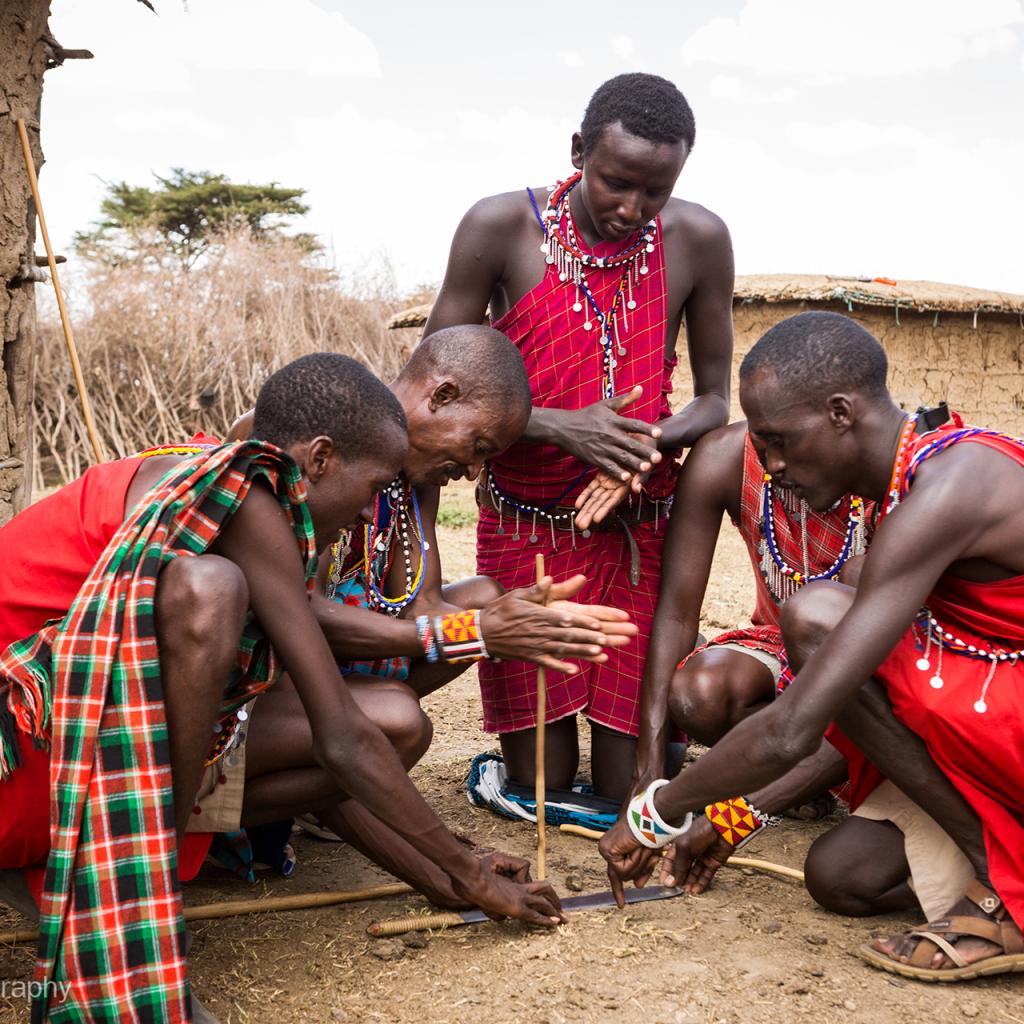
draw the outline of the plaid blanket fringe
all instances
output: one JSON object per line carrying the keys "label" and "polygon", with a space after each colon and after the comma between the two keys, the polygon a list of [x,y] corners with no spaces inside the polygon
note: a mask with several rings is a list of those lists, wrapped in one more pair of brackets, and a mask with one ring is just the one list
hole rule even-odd
{"label": "plaid blanket fringe", "polygon": [[[256,478],[267,481],[292,526],[305,564],[307,587],[315,574],[315,544],[300,470],[284,452],[263,442],[245,441],[206,450],[173,467],[116,533],[65,617],[0,653],[0,777],[17,769],[15,728],[30,734],[37,745],[51,745],[51,844],[42,901],[33,1021],[142,1021],[172,1024],[190,1019],[190,996],[185,962],[169,750],[155,624],[156,578],[172,558],[204,554],[241,504]],[[221,723],[232,725],[235,711],[272,682],[278,669],[273,651],[250,613],[221,711]],[[49,1001],[55,991],[67,991],[65,999]]]}

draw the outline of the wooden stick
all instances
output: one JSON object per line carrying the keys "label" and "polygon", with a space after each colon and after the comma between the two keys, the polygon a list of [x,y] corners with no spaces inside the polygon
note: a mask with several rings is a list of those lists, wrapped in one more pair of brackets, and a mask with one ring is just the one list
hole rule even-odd
{"label": "wooden stick", "polygon": [[[537,673],[537,719],[535,743],[535,792],[537,835],[537,879],[546,880],[546,783],[545,760],[546,700],[546,669],[539,665]],[[545,575],[545,561],[542,552],[536,555],[536,579],[539,586]]]}
{"label": "wooden stick", "polygon": [[[408,894],[417,891],[405,883],[392,883],[360,889],[333,891],[237,901],[229,901],[184,908],[185,921],[207,920],[263,913],[302,910]],[[20,929],[12,931],[0,933],[0,945],[38,941],[39,933],[37,929]]]}
{"label": "wooden stick", "polygon": [[456,912],[422,915],[416,915],[384,921],[374,922],[367,927],[367,934],[376,937],[383,937],[407,933],[413,931],[427,931],[456,926],[464,924],[462,916]]}
{"label": "wooden stick", "polygon": [[[758,859],[742,857],[731,857],[724,866],[736,868],[749,868],[804,882],[806,877],[801,870]],[[567,823],[559,826],[561,833],[574,835],[593,840],[600,840],[604,833],[598,830],[591,829],[581,826]]]}
{"label": "wooden stick", "polygon": [[105,457],[94,422],[70,322],[58,276],[57,263],[51,244],[43,210],[33,158],[24,119],[19,117],[16,121],[19,134],[27,173],[46,254],[67,347],[82,407],[84,421],[96,462],[103,462]]}

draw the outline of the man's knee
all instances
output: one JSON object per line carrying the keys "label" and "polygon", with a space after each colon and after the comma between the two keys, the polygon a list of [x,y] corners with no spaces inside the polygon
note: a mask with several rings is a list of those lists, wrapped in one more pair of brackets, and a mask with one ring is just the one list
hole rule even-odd
{"label": "man's knee", "polygon": [[383,730],[407,770],[417,763],[426,752],[432,742],[433,732],[432,722],[411,693],[396,699],[388,714]]}
{"label": "man's knee", "polygon": [[249,593],[244,574],[234,562],[215,554],[193,557],[177,557],[163,569],[158,578],[155,603],[162,644],[178,638],[192,646],[207,648],[213,639],[223,639],[227,645],[237,647],[237,632],[241,627],[248,609]]}
{"label": "man's knee", "polygon": [[675,674],[669,696],[669,711],[674,723],[678,728],[703,744],[715,743],[728,730],[729,710],[728,681],[718,666],[705,665],[699,658]]}
{"label": "man's knee", "polygon": [[806,858],[804,868],[806,888],[814,901],[825,910],[845,916],[855,917],[868,916],[878,912],[874,903],[882,894],[876,881],[870,878],[864,870],[862,851],[853,851],[844,843],[841,826],[821,836],[812,843]]}
{"label": "man's knee", "polygon": [[854,592],[851,588],[823,581],[807,585],[783,603],[780,614],[780,626],[787,651],[799,650],[808,647],[816,647],[838,624],[852,603]]}

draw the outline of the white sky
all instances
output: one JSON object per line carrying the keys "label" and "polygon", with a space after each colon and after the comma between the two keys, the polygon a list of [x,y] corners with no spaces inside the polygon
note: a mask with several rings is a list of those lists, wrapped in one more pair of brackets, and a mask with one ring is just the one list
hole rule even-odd
{"label": "white sky", "polygon": [[695,110],[698,142],[675,191],[723,215],[732,232],[739,273],[828,273],[942,281],[1024,293],[1024,114],[1024,4],[1016,0],[651,0],[644,4],[599,0],[571,6],[528,0],[502,5],[463,0],[435,4],[328,0],[155,0],[158,16],[131,0],[53,0],[52,32],[65,47],[93,49],[96,60],[71,62],[47,74],[44,94],[42,191],[51,233],[60,247],[97,216],[103,179],[147,184],[173,166],[227,173],[231,179],[305,187],[311,210],[304,227],[319,234],[342,268],[355,271],[388,258],[403,290],[441,280],[452,232],[465,209],[483,195],[552,181],[569,173],[569,142],[590,94],[606,77],[637,68],[675,80]]}

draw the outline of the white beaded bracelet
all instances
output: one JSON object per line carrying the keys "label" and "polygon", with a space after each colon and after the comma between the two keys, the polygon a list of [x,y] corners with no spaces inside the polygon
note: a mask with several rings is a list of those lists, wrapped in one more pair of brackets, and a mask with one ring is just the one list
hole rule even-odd
{"label": "white beaded bracelet", "polygon": [[688,831],[693,821],[693,812],[688,812],[682,826],[678,827],[671,826],[662,819],[655,806],[654,795],[657,790],[668,784],[669,779],[659,779],[653,781],[644,792],[634,797],[630,802],[627,809],[626,818],[629,828],[638,842],[649,848],[661,848]]}

